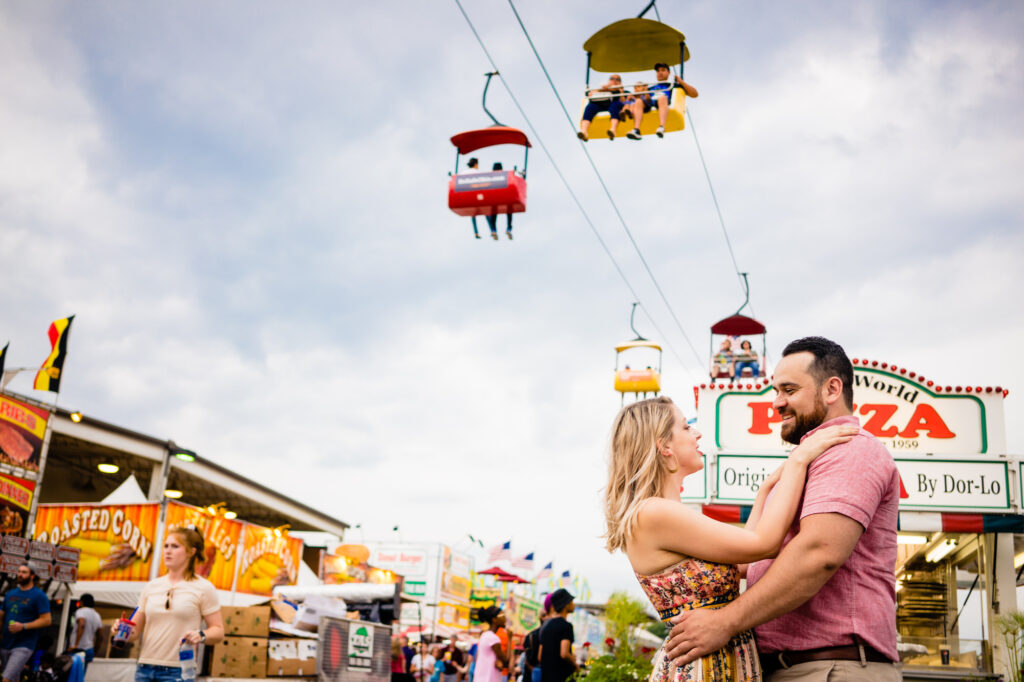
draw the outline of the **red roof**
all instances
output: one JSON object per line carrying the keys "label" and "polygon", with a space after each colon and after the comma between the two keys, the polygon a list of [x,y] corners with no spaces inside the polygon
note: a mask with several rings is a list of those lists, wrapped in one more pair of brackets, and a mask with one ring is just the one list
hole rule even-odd
{"label": "red roof", "polygon": [[748,335],[753,334],[762,334],[766,332],[765,326],[757,320],[741,315],[733,315],[714,324],[711,328],[712,334],[720,334],[732,336]]}
{"label": "red roof", "polygon": [[521,130],[504,126],[492,126],[488,128],[467,131],[454,135],[451,139],[452,144],[457,147],[460,154],[467,154],[482,148],[504,144],[513,144],[530,147],[531,145],[526,135]]}

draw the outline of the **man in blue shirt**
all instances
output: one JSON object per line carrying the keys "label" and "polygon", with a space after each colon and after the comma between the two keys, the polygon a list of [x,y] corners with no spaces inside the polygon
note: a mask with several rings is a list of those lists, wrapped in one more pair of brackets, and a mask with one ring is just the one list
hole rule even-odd
{"label": "man in blue shirt", "polygon": [[52,625],[49,600],[44,592],[35,585],[35,576],[31,568],[25,563],[18,567],[17,578],[17,586],[9,591],[4,597],[0,618],[3,636],[0,642],[0,659],[2,659],[2,682],[16,682],[20,679],[23,668],[34,652],[40,631]]}
{"label": "man in blue shirt", "polygon": [[656,131],[656,135],[660,138],[664,136],[670,101],[674,87],[682,89],[686,96],[693,98],[699,97],[697,90],[677,75],[673,81],[669,79],[671,72],[667,64],[660,62],[654,65],[657,82],[649,86],[645,94],[641,95],[639,89],[630,108],[635,128],[627,134],[628,139],[641,140],[640,126],[643,114],[653,108],[658,108],[659,126]]}

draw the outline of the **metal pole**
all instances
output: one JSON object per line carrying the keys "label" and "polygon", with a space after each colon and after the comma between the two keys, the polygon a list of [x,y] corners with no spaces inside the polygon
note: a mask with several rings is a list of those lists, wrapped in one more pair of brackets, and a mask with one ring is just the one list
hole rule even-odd
{"label": "metal pole", "polygon": [[71,597],[71,588],[69,584],[65,583],[65,594],[64,603],[62,609],[61,619],[59,629],[57,651],[60,652],[70,648],[67,644],[66,640],[67,634],[67,627],[70,609]]}
{"label": "metal pole", "polygon": [[588,52],[587,53],[586,78],[585,79],[586,85],[586,89],[589,90],[590,82],[589,84],[590,73],[591,67],[590,69],[592,53]]}
{"label": "metal pole", "polygon": [[680,74],[680,78],[683,79],[685,59],[685,52],[686,50],[685,45],[685,41],[680,43],[680,63],[679,68]]}
{"label": "metal pole", "polygon": [[33,526],[35,518],[37,512],[38,502],[46,462],[48,458],[48,453],[53,427],[53,421],[56,417],[56,402],[50,409],[50,413],[40,452],[39,468],[34,481],[34,489],[31,501],[25,532],[30,539],[33,535]]}

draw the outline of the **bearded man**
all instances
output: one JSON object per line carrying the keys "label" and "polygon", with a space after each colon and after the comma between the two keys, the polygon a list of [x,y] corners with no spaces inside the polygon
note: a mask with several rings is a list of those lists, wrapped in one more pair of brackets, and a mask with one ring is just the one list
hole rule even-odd
{"label": "bearded man", "polygon": [[[800,511],[776,558],[752,563],[747,571],[748,588],[740,597],[718,610],[696,608],[676,618],[666,650],[679,666],[725,646],[734,634],[754,627],[766,681],[857,679],[895,682],[901,679],[896,646],[895,599],[896,538],[899,495],[899,477],[893,459],[881,442],[863,429],[848,442],[832,447],[809,466]],[[841,346],[822,337],[808,337],[788,344],[773,376],[774,410],[782,419],[781,437],[796,445],[810,432],[831,425],[860,424],[853,414],[853,367]]]}

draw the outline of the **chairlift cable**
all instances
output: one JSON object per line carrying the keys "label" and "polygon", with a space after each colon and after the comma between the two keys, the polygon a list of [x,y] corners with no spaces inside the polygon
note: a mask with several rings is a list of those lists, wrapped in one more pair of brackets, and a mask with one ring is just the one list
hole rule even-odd
{"label": "chairlift cable", "polygon": [[[597,166],[586,147],[581,140],[580,145],[603,190],[643,265],[654,285],[660,297],[697,360],[698,366],[702,366],[705,362],[702,355],[697,351],[668,300],[635,239]],[[575,135],[576,125],[564,104],[553,81],[516,8],[513,0],[508,0],[510,6],[561,108],[571,129]]]}
{"label": "chairlift cable", "polygon": [[[615,269],[641,308],[650,320],[655,329],[676,358],[683,370],[693,382],[693,377],[682,358],[657,324],[612,253],[558,165],[505,79],[467,13],[459,0],[454,0],[488,60],[492,66],[519,112],[523,117],[532,134],[580,211],[592,232],[611,261]],[[691,343],[690,348],[696,352]]]}

